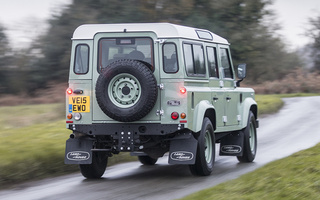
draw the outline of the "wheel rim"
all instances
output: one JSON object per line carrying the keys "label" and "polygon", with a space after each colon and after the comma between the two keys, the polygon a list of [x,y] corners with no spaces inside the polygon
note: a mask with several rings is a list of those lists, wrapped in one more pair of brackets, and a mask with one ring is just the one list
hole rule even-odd
{"label": "wheel rim", "polygon": [[113,78],[112,79],[108,87],[108,92],[110,99],[112,103],[121,108],[127,108],[132,106],[136,104],[140,98],[141,94],[141,87],[140,83],[133,75],[125,73],[121,73],[123,74],[119,74]]}
{"label": "wheel rim", "polygon": [[249,135],[249,139],[250,149],[253,154],[255,151],[256,144],[256,140],[255,136],[256,137],[254,124],[251,122],[250,125]]}
{"label": "wheel rim", "polygon": [[212,146],[213,148],[212,144],[213,146],[212,141],[211,134],[209,130],[206,130],[205,137],[205,158],[207,163],[210,163],[212,160],[213,149]]}

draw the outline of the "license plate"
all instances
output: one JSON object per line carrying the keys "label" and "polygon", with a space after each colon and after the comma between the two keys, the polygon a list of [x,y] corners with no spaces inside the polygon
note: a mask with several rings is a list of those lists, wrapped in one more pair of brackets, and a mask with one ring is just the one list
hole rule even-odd
{"label": "license plate", "polygon": [[90,112],[90,96],[71,96],[73,97],[69,97],[69,112]]}

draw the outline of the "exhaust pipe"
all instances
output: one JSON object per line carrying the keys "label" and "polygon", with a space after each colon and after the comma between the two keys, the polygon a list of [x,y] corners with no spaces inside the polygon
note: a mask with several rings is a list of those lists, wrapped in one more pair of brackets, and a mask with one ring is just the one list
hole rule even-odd
{"label": "exhaust pipe", "polygon": [[87,136],[86,135],[86,134],[81,133],[77,133],[73,132],[75,133],[70,134],[70,138],[73,139],[77,139],[83,137]]}

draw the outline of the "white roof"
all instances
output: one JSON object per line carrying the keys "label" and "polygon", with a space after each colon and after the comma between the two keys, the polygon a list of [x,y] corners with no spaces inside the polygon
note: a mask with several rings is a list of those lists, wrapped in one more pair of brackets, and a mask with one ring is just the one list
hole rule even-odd
{"label": "white roof", "polygon": [[[74,32],[72,40],[81,39],[94,39],[95,34],[99,33],[114,32],[112,33],[119,32],[124,32],[125,29],[127,33],[128,32],[146,32],[146,31],[155,33],[159,39],[164,38],[187,38],[214,42],[216,43],[229,44],[227,40],[207,30],[178,25],[167,23],[130,23],[126,24],[87,24],[79,26]],[[200,39],[196,31],[201,32],[207,33],[208,35],[212,34],[212,39]]]}

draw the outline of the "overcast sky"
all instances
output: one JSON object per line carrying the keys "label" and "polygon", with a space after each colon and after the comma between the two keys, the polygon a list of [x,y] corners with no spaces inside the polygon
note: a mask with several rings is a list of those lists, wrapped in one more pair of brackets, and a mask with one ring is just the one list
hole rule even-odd
{"label": "overcast sky", "polygon": [[274,5],[270,7],[275,11],[277,17],[276,22],[280,24],[283,30],[279,31],[289,48],[296,48],[301,47],[310,42],[309,38],[305,36],[307,28],[310,28],[309,21],[310,18],[314,18],[320,15],[320,0],[274,0]]}
{"label": "overcast sky", "polygon": [[0,23],[5,27],[7,36],[8,36],[12,45],[16,48],[26,47],[30,42],[30,40],[41,33],[43,33],[46,29],[48,27],[46,21],[55,13],[61,10],[62,6],[70,4],[73,0],[0,0]]}
{"label": "overcast sky", "polygon": [[[52,14],[59,11],[63,5],[69,4],[72,0],[0,0],[0,23],[8,30],[6,32],[10,39],[11,44],[17,48],[27,46],[30,40],[30,39],[34,37],[45,30],[46,26],[46,20],[49,19]],[[282,27],[282,31],[279,31],[289,48],[294,49],[305,45],[310,40],[305,36],[304,36],[306,28],[308,27],[308,18],[313,17],[320,16],[320,0],[274,0],[274,5],[270,7],[275,11],[277,17],[276,20]]]}

